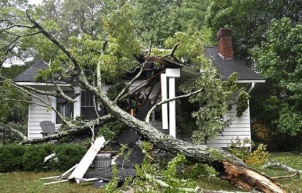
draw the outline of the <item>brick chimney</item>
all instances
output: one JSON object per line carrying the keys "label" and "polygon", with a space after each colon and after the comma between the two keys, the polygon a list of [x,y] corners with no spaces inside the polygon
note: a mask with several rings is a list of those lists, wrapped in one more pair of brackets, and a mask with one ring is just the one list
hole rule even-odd
{"label": "brick chimney", "polygon": [[217,34],[218,48],[218,52],[221,57],[225,60],[233,60],[234,58],[233,48],[232,46],[231,29],[227,28],[221,28]]}

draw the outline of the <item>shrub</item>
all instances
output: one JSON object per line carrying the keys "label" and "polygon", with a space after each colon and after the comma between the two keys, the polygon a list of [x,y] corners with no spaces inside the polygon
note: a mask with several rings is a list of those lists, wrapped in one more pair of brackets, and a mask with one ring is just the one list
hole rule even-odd
{"label": "shrub", "polygon": [[44,158],[51,153],[53,149],[53,145],[49,144],[44,144],[40,145],[32,145],[27,147],[23,157],[23,167],[25,171],[35,171],[35,172],[39,171],[43,171],[45,167]]}
{"label": "shrub", "polygon": [[0,172],[10,172],[23,169],[22,159],[25,152],[25,148],[26,147],[15,144],[9,144],[11,145],[6,145],[0,146]]}
{"label": "shrub", "polygon": [[51,165],[52,170],[66,171],[67,170],[79,162],[84,155],[86,151],[86,148],[80,145],[76,144],[60,144],[62,145],[57,145],[54,149],[54,151],[56,154],[57,159],[51,161],[50,165]]}
{"label": "shrub", "polygon": [[248,146],[253,145],[253,144],[251,140],[247,138],[243,139],[237,138],[236,139],[231,141],[231,144],[227,147],[228,151],[237,157],[245,161],[250,153],[250,147]]}
{"label": "shrub", "polygon": [[247,156],[246,160],[244,161],[248,164],[259,164],[264,163],[267,159],[269,155],[269,154],[266,150],[266,146],[262,144],[259,144],[256,150],[255,150]]}
{"label": "shrub", "polygon": [[266,150],[266,145],[260,144],[257,147],[253,152],[250,152],[250,148],[245,146],[248,144],[250,144],[254,145],[252,141],[248,139],[241,140],[239,139],[234,140],[236,141],[232,141],[232,143],[228,148],[228,149],[232,154],[241,159],[246,163],[249,164],[260,164],[266,161],[269,155],[267,151]]}

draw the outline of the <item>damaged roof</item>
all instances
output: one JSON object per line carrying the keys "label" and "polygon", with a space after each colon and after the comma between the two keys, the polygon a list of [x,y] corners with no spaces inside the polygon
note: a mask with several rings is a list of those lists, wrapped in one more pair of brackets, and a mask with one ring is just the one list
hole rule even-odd
{"label": "damaged roof", "polygon": [[[261,77],[243,62],[238,60],[225,60],[219,56],[217,47],[205,47],[205,56],[211,60],[213,65],[217,68],[217,70],[221,75],[223,80],[227,80],[229,76],[235,72],[239,73],[238,74],[238,81],[245,82],[265,82],[265,80]],[[38,73],[39,70],[43,70],[49,68],[48,64],[41,60],[39,60],[30,67],[20,74],[13,80],[16,82],[35,82],[35,77]],[[148,57],[147,60],[153,60],[163,64],[167,67],[174,67],[170,65],[173,65],[182,68],[182,74],[189,77],[196,76],[200,73],[195,69],[184,63],[177,60],[173,60],[172,58],[168,58]],[[157,61],[159,59],[162,61]]]}

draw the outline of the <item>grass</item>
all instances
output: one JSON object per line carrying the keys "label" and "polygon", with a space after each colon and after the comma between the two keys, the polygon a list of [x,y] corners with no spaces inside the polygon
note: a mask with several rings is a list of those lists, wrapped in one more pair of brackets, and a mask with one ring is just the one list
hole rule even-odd
{"label": "grass", "polygon": [[[269,157],[267,162],[270,161],[276,161],[280,163],[282,163],[289,166],[294,169],[298,170],[302,170],[302,153],[298,152],[294,153],[286,152],[287,153],[282,153],[278,152],[280,153],[271,153]],[[295,176],[293,179],[289,178],[279,179],[275,179],[275,183],[276,182],[282,186],[283,188],[289,192],[297,193],[300,192],[302,193],[302,177]],[[261,166],[263,165],[251,165],[250,167],[270,177],[282,176],[286,176],[292,174],[282,169],[278,168],[270,168],[262,169]]]}
{"label": "grass", "polygon": [[72,193],[87,192],[92,193],[96,192],[101,193],[103,192],[92,186],[91,183],[83,183],[79,184],[66,182],[62,183],[47,185],[42,185],[46,182],[52,181],[50,180],[40,180],[40,178],[59,175],[62,173],[50,172],[42,173],[20,172],[13,172],[9,173],[0,173],[0,187],[1,193],[13,193],[17,192],[28,193],[38,193],[42,192],[53,193]]}
{"label": "grass", "polygon": [[[267,168],[263,169],[262,166],[266,163],[273,161],[278,161],[276,162],[282,163],[289,166],[294,169],[298,170],[302,170],[302,153],[297,152],[295,153],[285,152],[287,153],[281,152],[276,153],[270,153],[268,158],[265,163],[260,164],[256,165],[249,165],[250,168],[254,169],[263,174],[269,177],[283,176],[287,176],[294,173],[291,173],[279,168]],[[205,189],[210,190],[215,190],[236,191],[243,191],[229,184],[225,181],[223,181],[215,177],[201,177],[196,180],[199,186]],[[290,178],[278,179],[273,180],[280,185],[289,192],[296,193],[302,192],[302,177],[295,176],[293,179]]]}
{"label": "grass", "polygon": [[[96,192],[102,192],[101,190],[94,187],[89,183],[83,183],[79,184],[66,182],[62,183],[49,185],[46,186],[42,183],[52,181],[50,180],[39,180],[39,178],[59,175],[62,173],[54,172],[37,173],[21,172],[14,172],[10,173],[0,173],[0,189],[2,193],[13,192],[34,193],[38,192],[59,193],[66,193],[89,192],[93,193]],[[302,153],[271,153],[267,161],[275,160],[279,162],[287,165],[293,168],[293,169],[302,170]],[[201,177],[196,180],[200,187],[211,190],[241,191],[243,191],[229,184],[225,181],[220,180],[215,177]],[[282,186],[289,192],[297,193],[302,192],[302,180],[296,176],[295,179],[276,179],[275,181]],[[275,168],[265,169],[261,169],[262,164],[257,165],[250,165],[250,167],[270,177],[278,176],[282,176],[289,175],[289,173],[283,170]]]}

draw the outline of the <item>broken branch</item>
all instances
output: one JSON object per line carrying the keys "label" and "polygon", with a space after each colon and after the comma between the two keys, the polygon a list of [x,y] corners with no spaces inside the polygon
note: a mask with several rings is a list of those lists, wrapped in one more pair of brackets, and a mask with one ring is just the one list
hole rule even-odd
{"label": "broken branch", "polygon": [[21,140],[25,140],[28,138],[26,136],[19,131],[11,127],[11,126],[0,123],[0,125],[4,126],[5,127],[10,128],[8,129],[15,133],[20,137],[23,139]]}
{"label": "broken branch", "polygon": [[[208,193],[234,193],[232,192],[222,191],[206,190],[203,189],[198,186],[195,188],[178,188],[178,191],[191,192]],[[170,185],[163,181],[159,179],[158,179],[151,175],[145,172],[144,173],[144,177],[149,180],[158,184],[162,187],[167,188],[171,187],[172,188]],[[238,193],[247,193],[245,192],[235,192]]]}
{"label": "broken branch", "polygon": [[127,84],[119,94],[114,101],[114,103],[115,103],[122,98],[122,96],[130,87],[137,79],[141,74],[143,71],[143,69],[147,61],[147,60],[141,64],[139,73],[128,83],[130,84]]}
{"label": "broken branch", "polygon": [[205,90],[203,89],[205,88],[202,88],[193,92],[191,92],[187,94],[182,95],[172,98],[162,101],[154,105],[148,112],[145,119],[146,123],[150,123],[150,118],[151,114],[155,109],[156,108],[161,105],[167,103],[171,101],[177,100],[182,98],[186,98],[199,93]]}
{"label": "broken branch", "polygon": [[277,167],[283,169],[289,172],[293,172],[295,174],[291,175],[285,176],[272,177],[273,179],[284,178],[291,178],[296,175],[298,175],[299,179],[301,179],[302,170],[298,170],[291,168],[291,167],[281,163],[274,161],[272,162],[270,162],[261,167],[263,170],[264,168]]}

